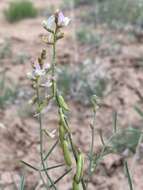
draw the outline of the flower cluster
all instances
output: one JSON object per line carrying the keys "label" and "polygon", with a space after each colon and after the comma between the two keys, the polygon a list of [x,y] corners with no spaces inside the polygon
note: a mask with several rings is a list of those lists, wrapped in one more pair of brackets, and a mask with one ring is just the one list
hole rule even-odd
{"label": "flower cluster", "polygon": [[63,13],[58,11],[55,13],[56,14],[51,16],[47,19],[49,20],[44,20],[43,23],[43,27],[46,29],[54,32],[55,28],[56,30],[56,25],[59,27],[63,27],[68,25],[70,21],[71,20],[67,17],[65,17]]}
{"label": "flower cluster", "polygon": [[67,17],[65,17],[63,13],[59,11],[58,11],[53,15],[52,15],[46,20],[44,20],[42,24],[45,29],[50,33],[48,37],[49,38],[43,38],[44,42],[49,43],[47,44],[52,44],[56,42],[58,40],[64,37],[64,35],[61,31],[60,29],[63,27],[68,25],[70,21],[71,20]]}
{"label": "flower cluster", "polygon": [[39,63],[35,63],[37,64],[33,64],[33,68],[32,72],[28,72],[27,75],[29,79],[33,80],[37,78],[37,77],[41,77],[45,75],[48,71],[50,69],[50,65],[48,64],[44,64],[42,68]]}

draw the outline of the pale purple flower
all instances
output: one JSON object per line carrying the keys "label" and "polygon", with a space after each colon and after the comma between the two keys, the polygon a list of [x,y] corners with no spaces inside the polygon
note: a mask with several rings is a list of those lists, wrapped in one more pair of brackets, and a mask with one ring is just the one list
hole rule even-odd
{"label": "pale purple flower", "polygon": [[48,63],[46,64],[44,64],[43,69],[46,71],[50,69],[50,64]]}
{"label": "pale purple flower", "polygon": [[35,67],[33,71],[34,73],[33,72],[34,76],[41,76],[45,75],[45,70],[43,68],[42,70],[39,64],[35,64],[34,67]]}
{"label": "pale purple flower", "polygon": [[42,24],[45,28],[52,30],[54,30],[56,26],[55,20],[55,16],[53,15],[51,16],[46,20],[43,21]]}
{"label": "pale purple flower", "polygon": [[45,75],[46,74],[46,70],[45,69],[41,69],[40,65],[37,63],[35,64],[34,65],[34,70],[33,68],[32,72],[28,72],[27,75],[28,78],[31,79],[35,79],[36,77],[40,77]]}
{"label": "pale purple flower", "polygon": [[67,16],[66,18],[62,12],[59,12],[58,17],[58,25],[61,26],[67,26],[69,24],[70,20]]}

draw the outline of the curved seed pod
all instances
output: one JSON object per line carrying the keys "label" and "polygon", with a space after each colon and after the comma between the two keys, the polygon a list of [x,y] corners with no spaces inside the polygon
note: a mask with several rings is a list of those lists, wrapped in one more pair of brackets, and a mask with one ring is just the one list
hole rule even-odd
{"label": "curved seed pod", "polygon": [[64,96],[58,95],[57,96],[57,100],[60,107],[68,111],[69,110],[68,106],[65,101],[63,97]]}
{"label": "curved seed pod", "polygon": [[81,190],[80,185],[80,183],[77,183],[75,179],[75,178],[74,176],[73,182],[73,186],[72,190]]}
{"label": "curved seed pod", "polygon": [[81,153],[78,154],[77,163],[77,167],[76,165],[77,169],[76,167],[76,173],[75,178],[76,182],[80,182],[82,177],[83,177],[83,173],[84,159],[84,155]]}
{"label": "curved seed pod", "polygon": [[67,131],[68,132],[69,132],[69,128],[66,122],[65,117],[63,113],[62,108],[59,109],[60,121],[61,123]]}
{"label": "curved seed pod", "polygon": [[59,125],[59,138],[61,143],[63,143],[65,136],[66,132],[63,126],[64,125]]}
{"label": "curved seed pod", "polygon": [[64,140],[62,145],[63,147],[63,152],[65,161],[68,166],[71,166],[72,165],[71,156],[68,146],[68,142],[65,140]]}

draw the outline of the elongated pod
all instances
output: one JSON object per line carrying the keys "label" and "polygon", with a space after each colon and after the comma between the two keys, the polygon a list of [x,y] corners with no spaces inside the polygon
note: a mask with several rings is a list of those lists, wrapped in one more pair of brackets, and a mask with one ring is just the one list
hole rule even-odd
{"label": "elongated pod", "polygon": [[76,182],[75,177],[74,175],[73,181],[73,185],[72,190],[81,190],[81,183],[80,182]]}
{"label": "elongated pod", "polygon": [[65,136],[66,132],[64,127],[62,127],[64,126],[60,124],[59,127],[59,137],[61,144],[62,144],[65,138]]}
{"label": "elongated pod", "polygon": [[65,116],[63,112],[62,108],[59,109],[60,121],[61,123],[64,127],[67,132],[70,132],[69,128],[67,124]]}
{"label": "elongated pod", "polygon": [[67,111],[69,110],[68,106],[65,101],[63,97],[64,96],[58,95],[56,95],[56,98],[58,103],[60,107]]}
{"label": "elongated pod", "polygon": [[83,176],[83,172],[84,162],[84,155],[81,153],[79,153],[77,159],[76,173],[75,178],[76,182],[80,182]]}
{"label": "elongated pod", "polygon": [[71,166],[72,165],[71,154],[69,150],[68,143],[66,140],[64,140],[62,145],[63,147],[63,152],[65,161],[68,166]]}

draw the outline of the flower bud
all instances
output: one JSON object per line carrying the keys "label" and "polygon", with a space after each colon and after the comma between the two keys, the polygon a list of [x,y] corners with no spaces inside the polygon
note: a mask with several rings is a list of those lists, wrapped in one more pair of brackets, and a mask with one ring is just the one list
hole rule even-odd
{"label": "flower bud", "polygon": [[46,59],[46,50],[44,48],[41,53],[41,59]]}
{"label": "flower bud", "polygon": [[64,33],[60,33],[56,36],[56,40],[59,40],[63,38],[64,37]]}
{"label": "flower bud", "polygon": [[36,103],[37,99],[37,96],[33,96],[32,99],[30,99],[28,103],[32,105]]}

